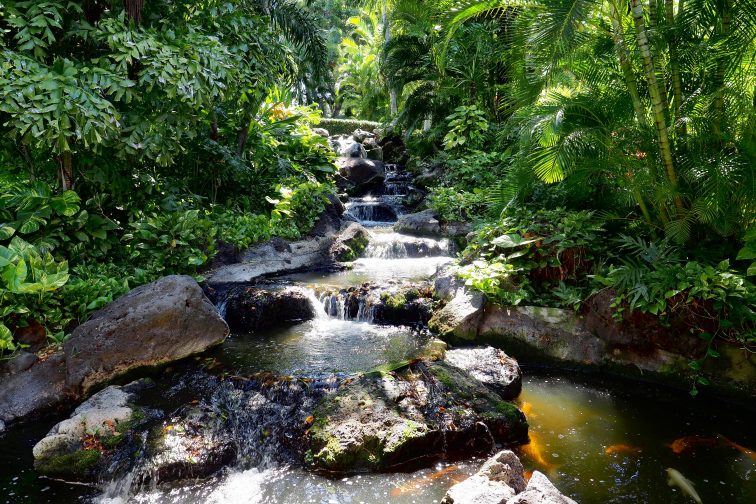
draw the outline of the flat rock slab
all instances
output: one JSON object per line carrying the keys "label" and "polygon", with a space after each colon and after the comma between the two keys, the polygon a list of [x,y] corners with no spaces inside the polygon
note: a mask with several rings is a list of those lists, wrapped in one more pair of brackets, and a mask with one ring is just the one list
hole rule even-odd
{"label": "flat rock slab", "polygon": [[502,351],[489,346],[489,347],[456,349],[448,351],[445,359],[448,364],[467,372],[473,377],[496,392],[504,399],[513,399],[520,395],[522,388],[522,374],[517,362]]}
{"label": "flat rock slab", "polygon": [[519,444],[527,439],[527,423],[524,416],[516,407],[502,399],[464,372],[442,362],[417,362],[397,372],[363,376],[326,399],[315,411],[310,443],[312,462],[315,468],[334,473],[348,473],[418,467],[429,464],[443,455],[458,456],[489,451],[496,443]]}
{"label": "flat rock slab", "polygon": [[228,334],[228,327],[215,308],[206,297],[195,280],[188,276],[169,276],[135,289],[115,301],[107,307],[95,313],[90,320],[76,328],[64,346],[66,366],[66,385],[71,392],[85,395],[92,388],[132,369],[147,366],[152,366],[181,359],[203,351],[222,342]]}
{"label": "flat rock slab", "polygon": [[443,233],[437,214],[432,210],[426,210],[417,213],[402,215],[394,225],[394,231],[418,236],[441,236]]}

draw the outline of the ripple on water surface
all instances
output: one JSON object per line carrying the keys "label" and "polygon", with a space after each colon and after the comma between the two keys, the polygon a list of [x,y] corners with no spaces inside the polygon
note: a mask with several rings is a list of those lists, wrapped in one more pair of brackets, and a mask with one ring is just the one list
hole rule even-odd
{"label": "ripple on water surface", "polygon": [[319,318],[289,328],[246,335],[232,335],[219,350],[219,358],[238,373],[247,373],[262,371],[290,374],[316,374],[332,372],[350,373],[370,370],[380,365],[404,360],[416,356],[424,340],[407,327],[381,326],[367,323],[329,318]]}

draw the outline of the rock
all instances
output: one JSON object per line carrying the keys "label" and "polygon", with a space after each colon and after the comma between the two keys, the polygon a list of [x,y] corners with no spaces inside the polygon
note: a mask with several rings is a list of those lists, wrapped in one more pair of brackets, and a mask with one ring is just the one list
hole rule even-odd
{"label": "rock", "polygon": [[444,174],[443,168],[439,165],[424,169],[425,170],[419,175],[415,177],[414,184],[421,189],[427,189],[430,187],[438,185]]}
{"label": "rock", "polygon": [[366,151],[366,155],[367,159],[373,160],[376,161],[383,161],[384,157],[382,148],[378,147],[379,148],[371,149]]}
{"label": "rock", "polygon": [[330,137],[330,133],[326,129],[322,128],[313,128],[312,131],[316,134],[320,136],[325,138],[329,138]]}
{"label": "rock", "polygon": [[331,248],[331,254],[336,261],[343,262],[353,261],[362,256],[369,242],[369,233],[361,224],[352,222],[345,225],[334,242]]}
{"label": "rock", "polygon": [[442,267],[435,273],[431,279],[433,283],[433,290],[434,298],[444,301],[449,301],[455,297],[459,289],[464,289],[464,282],[458,278],[457,274],[459,269],[457,265],[451,264]]}
{"label": "rock", "polygon": [[217,285],[237,283],[251,283],[264,276],[328,266],[332,261],[330,250],[334,242],[334,234],[313,237],[296,241],[290,241],[279,238],[274,238],[251,248],[240,255],[240,263],[224,266],[205,274],[206,282],[211,285]]}
{"label": "rock", "polygon": [[383,137],[378,145],[382,148],[384,160],[386,163],[405,165],[409,158],[409,154],[401,137],[397,135],[392,135],[387,137]]}
{"label": "rock", "polygon": [[374,137],[367,137],[362,143],[366,151],[366,158],[373,160],[378,160],[383,161],[383,150],[378,144]]}
{"label": "rock", "polygon": [[367,221],[378,222],[392,222],[397,219],[396,208],[379,201],[364,201],[356,197],[355,200],[349,203],[348,213],[353,216],[359,221],[363,222]]}
{"label": "rock", "polygon": [[473,229],[473,225],[468,222],[452,222],[450,223],[445,223],[442,227],[444,235],[451,237],[466,237]]}
{"label": "rock", "polygon": [[394,325],[403,325],[426,324],[430,319],[432,315],[432,303],[430,299],[422,297],[417,289],[411,288],[395,291],[382,291],[380,297],[380,302],[376,309],[375,322]]}
{"label": "rock", "polygon": [[188,479],[206,478],[233,462],[236,458],[237,449],[230,432],[224,425],[223,420],[199,407],[190,407],[189,409],[153,431],[149,446],[146,464],[140,468],[135,478],[136,486],[154,485]]}
{"label": "rock", "polygon": [[431,209],[416,213],[402,215],[394,225],[394,231],[418,236],[442,236],[442,229],[438,219],[437,214]]}
{"label": "rock", "polygon": [[12,375],[24,371],[28,369],[37,362],[38,358],[36,354],[23,350],[7,361],[0,361],[0,375]]}
{"label": "rock", "polygon": [[2,420],[0,420],[0,435],[4,433],[6,429],[6,426],[4,421]]}
{"label": "rock", "polygon": [[544,474],[538,471],[534,471],[524,491],[508,501],[507,504],[578,504],[573,500],[563,495],[559,491]]}
{"label": "rock", "polygon": [[363,143],[368,139],[375,139],[375,134],[370,132],[358,129],[353,132],[352,137],[356,142]]}
{"label": "rock", "polygon": [[95,313],[90,320],[76,328],[64,346],[66,369],[66,385],[72,393],[85,395],[93,387],[106,382],[134,368],[157,365],[181,359],[200,352],[223,341],[228,333],[228,328],[195,280],[188,276],[168,276],[150,284],[139,287],[121,297],[105,308]]}
{"label": "rock", "polygon": [[512,404],[502,400],[467,374],[442,362],[421,361],[389,373],[373,373],[362,376],[323,401],[315,410],[313,426],[310,431],[311,458],[315,468],[333,473],[351,473],[366,470],[380,471],[410,468],[425,465],[445,455],[454,456],[489,451],[496,443],[519,444],[527,439],[527,424],[523,414]]}
{"label": "rock", "polygon": [[601,363],[607,344],[583,328],[581,322],[572,311],[555,308],[544,308],[528,306],[502,307],[493,305],[487,305],[479,325],[478,334],[481,339],[497,345],[524,345],[555,359],[591,363]]}
{"label": "rock", "polygon": [[15,341],[19,344],[24,346],[29,352],[36,352],[42,349],[47,343],[47,336],[45,328],[36,321],[32,321],[28,326],[16,329],[13,336]]}
{"label": "rock", "polygon": [[358,142],[351,137],[339,136],[338,137],[331,139],[331,144],[336,153],[342,158],[366,158],[366,153],[365,148]]}
{"label": "rock", "polygon": [[515,493],[519,493],[525,490],[527,483],[524,477],[524,468],[518,457],[511,450],[505,450],[498,453],[485,462],[477,474],[483,476],[491,481],[503,483],[513,489]]}
{"label": "rock", "polygon": [[252,247],[239,254],[239,263],[224,266],[205,273],[206,283],[212,286],[234,283],[250,283],[264,276],[315,268],[328,267],[334,263],[330,252],[342,223],[345,207],[335,194],[328,195],[329,203],[308,237],[295,241],[290,241],[277,237]]}
{"label": "rock", "polygon": [[117,386],[110,386],[99,392],[75,409],[70,418],[62,421],[55,425],[42,440],[33,447],[34,463],[35,469],[41,473],[49,476],[70,478],[79,481],[87,481],[95,478],[98,464],[101,458],[101,453],[95,442],[90,446],[84,444],[84,440],[88,436],[101,442],[106,439],[118,436],[120,424],[124,424],[132,420],[135,410],[131,403],[133,396]]}
{"label": "rock", "polygon": [[476,474],[465,480],[451,487],[447,492],[441,504],[505,504],[511,498],[515,496],[514,490],[507,485],[499,482],[494,482],[483,476]]}
{"label": "rock", "polygon": [[522,375],[518,363],[502,351],[489,346],[482,348],[472,348],[458,349],[447,351],[445,359],[447,363],[470,374],[474,378],[498,393],[503,399],[513,399],[520,395],[522,387]]}
{"label": "rock", "polygon": [[38,360],[31,367],[11,375],[0,378],[0,419],[8,424],[60,406],[66,398],[65,385],[66,381],[65,356],[61,351],[43,360]]}
{"label": "rock", "polygon": [[377,139],[373,136],[365,138],[362,142],[363,146],[368,151],[380,148],[376,140]]}
{"label": "rock", "polygon": [[527,484],[524,478],[524,469],[518,457],[508,449],[500,452],[486,462],[477,473],[468,479],[451,487],[442,501],[442,504],[576,504],[573,500],[561,494],[548,479],[540,472],[535,471]]}
{"label": "rock", "polygon": [[337,160],[337,165],[339,170],[336,182],[339,189],[355,194],[363,192],[381,185],[385,178],[385,167],[382,161],[378,161],[354,157],[342,157]]}
{"label": "rock", "polygon": [[233,332],[248,333],[263,329],[310,320],[315,317],[315,310],[308,297],[300,288],[286,288],[279,290],[268,290],[250,287],[237,289],[228,296],[226,303],[226,321]]}
{"label": "rock", "polygon": [[479,292],[460,287],[456,292],[453,298],[441,309],[434,313],[428,324],[431,330],[444,337],[452,337],[462,340],[472,340],[477,337],[484,311],[484,296]]}

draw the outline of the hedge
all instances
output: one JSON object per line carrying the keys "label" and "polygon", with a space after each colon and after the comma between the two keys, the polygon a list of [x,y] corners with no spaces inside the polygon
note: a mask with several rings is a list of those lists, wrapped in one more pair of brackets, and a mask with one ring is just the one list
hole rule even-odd
{"label": "hedge", "polygon": [[352,119],[323,118],[317,126],[318,127],[328,130],[330,135],[347,135],[353,133],[356,129],[360,129],[371,132],[376,129],[381,127],[381,123],[378,122]]}

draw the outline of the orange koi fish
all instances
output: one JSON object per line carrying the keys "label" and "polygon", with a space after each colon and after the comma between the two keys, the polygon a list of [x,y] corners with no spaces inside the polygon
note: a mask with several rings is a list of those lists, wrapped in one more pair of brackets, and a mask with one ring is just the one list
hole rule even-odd
{"label": "orange koi fish", "polygon": [[699,446],[716,446],[719,442],[716,437],[690,436],[686,436],[674,440],[672,443],[667,445],[675,454],[680,454]]}
{"label": "orange koi fish", "polygon": [[636,447],[623,444],[614,444],[616,445],[611,445],[605,448],[604,453],[608,455],[618,454],[631,455],[636,455],[640,454],[642,450]]}
{"label": "orange koi fish", "polygon": [[[420,493],[419,492],[422,488],[428,485],[432,482],[446,476],[454,473],[460,471],[460,466],[453,465],[442,469],[429,475],[414,479],[400,486],[393,488],[390,493],[391,497],[396,497],[404,495]],[[463,478],[458,481],[454,483],[467,479]]]}
{"label": "orange koi fish", "polygon": [[541,442],[538,435],[531,431],[529,435],[530,440],[528,444],[523,445],[518,448],[533,460],[544,468],[549,470],[555,467],[553,464],[547,461],[544,455]]}
{"label": "orange koi fish", "polygon": [[532,404],[528,402],[523,402],[520,408],[523,414],[528,418],[535,418],[536,416],[532,411],[533,409]]}
{"label": "orange koi fish", "polygon": [[741,445],[737,443],[722,435],[718,435],[727,445],[741,453],[745,454],[752,459],[756,461],[756,452]]}

